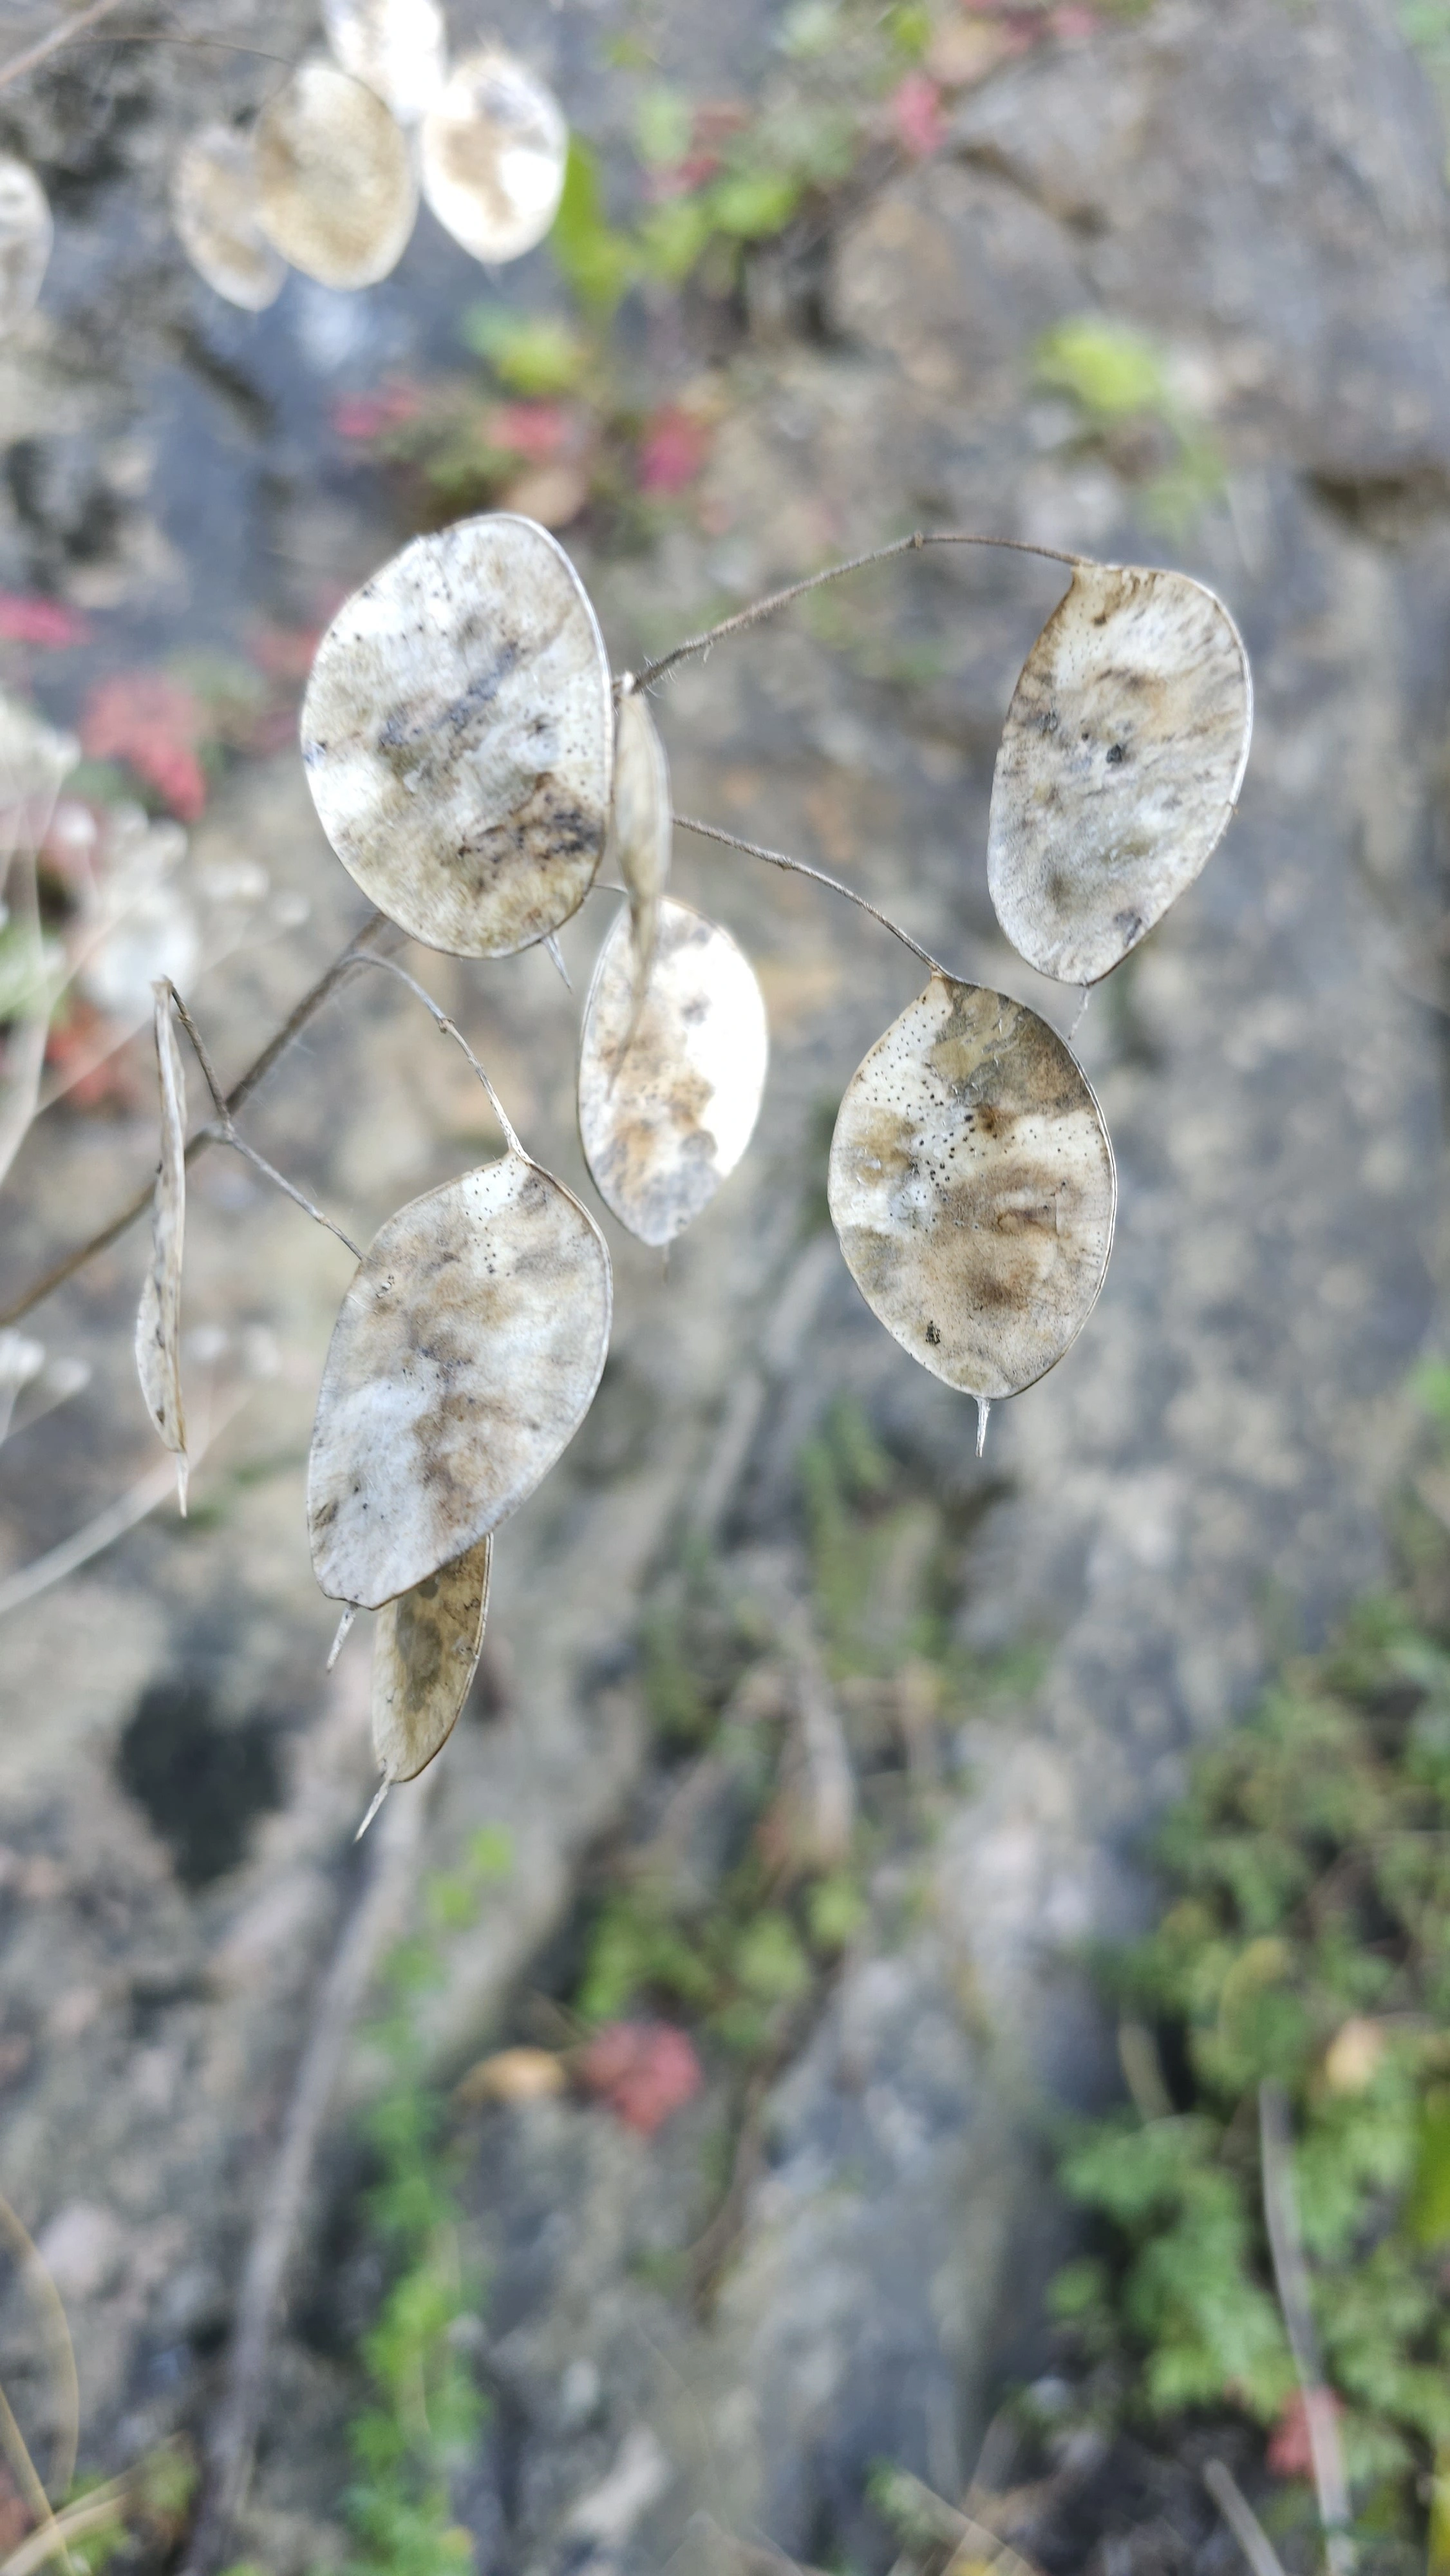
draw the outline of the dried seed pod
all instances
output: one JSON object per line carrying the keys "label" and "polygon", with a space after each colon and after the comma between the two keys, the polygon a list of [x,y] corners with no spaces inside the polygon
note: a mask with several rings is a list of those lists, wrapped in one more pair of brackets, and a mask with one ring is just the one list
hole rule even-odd
{"label": "dried seed pod", "polygon": [[405,1206],[380,1229],[352,1281],[335,1326],[320,1388],[309,1467],[308,1514],[314,1569],[323,1593],[377,1608],[459,1559],[520,1505],[566,1446],[589,1408],[604,1365],[611,1314],[611,1267],[600,1230],[568,1190],[514,1149]]}
{"label": "dried seed pod", "polygon": [[329,46],[341,67],[377,95],[401,125],[416,124],[438,95],[446,77],[446,27],[437,0],[323,0],[323,20]]}
{"label": "dried seed pod", "polygon": [[258,209],[258,180],[253,136],[216,122],[195,133],[181,149],[173,179],[170,203],[174,228],[188,259],[207,285],[230,302],[246,310],[259,311],[273,303],[286,277],[286,263],[262,230]]}
{"label": "dried seed pod", "polygon": [[135,1352],[140,1382],[149,1412],[165,1446],[176,1455],[179,1507],[185,1513],[187,1482],[186,1432],[180,1373],[180,1312],[185,1221],[185,1082],[168,987],[159,983],[155,989],[155,1035],[161,1102],[161,1156],[153,1203],[151,1264],[144,1281],[135,1331]]}
{"label": "dried seed pod", "polygon": [[658,937],[660,902],[669,877],[673,831],[668,763],[648,702],[627,678],[619,706],[615,742],[614,787],[609,846],[628,892],[632,958],[632,1035],[648,984]]}
{"label": "dried seed pod", "polygon": [[667,898],[660,906],[658,950],[634,1031],[630,917],[620,912],[602,948],[586,1005],[579,1071],[579,1117],[582,1146],[599,1194],[622,1224],[647,1245],[666,1246],[709,1202],[746,1150],[758,1116],[767,1062],[768,1040],[764,1003],[753,970],[729,934],[682,904]]}
{"label": "dried seed pod", "polygon": [[1116,967],[1199,874],[1231,820],[1247,763],[1252,719],[1252,686],[1247,656],[1233,620],[1214,594],[1181,573],[1083,564],[1033,648],[1014,691],[996,763],[989,828],[988,873],[992,900],[1005,933],[1028,963],[1065,983],[1091,985]]}
{"label": "dried seed pod", "polygon": [[54,225],[47,198],[33,171],[24,163],[9,156],[0,156],[0,336],[17,326],[33,309],[38,299],[53,244]]}
{"label": "dried seed pod", "polygon": [[425,945],[465,956],[504,955],[546,937],[578,908],[598,868],[609,808],[613,726],[608,663],[592,607],[574,569],[552,536],[528,519],[492,513],[416,539],[345,603],[319,645],[302,711],[302,750],[313,800],[331,845],[369,898]]}
{"label": "dried seed pod", "polygon": [[442,226],[475,258],[492,265],[513,260],[539,244],[552,226],[562,192],[568,145],[566,122],[553,96],[522,64],[501,50],[491,48],[471,54],[455,65],[441,94],[429,108],[420,130],[423,197]]}
{"label": "dried seed pod", "polygon": [[417,212],[417,187],[408,144],[388,110],[371,90],[323,57],[304,62],[261,112],[255,134],[259,219],[266,235],[286,260],[317,282],[336,289],[356,289],[378,282],[393,271],[411,235]]}
{"label": "dried seed pod", "polygon": [[372,1729],[378,1768],[386,1785],[417,1777],[442,1749],[457,1722],[479,1659],[487,1610],[493,1540],[487,1535],[473,1548],[382,1608],[375,1631],[372,1676]]}
{"label": "dried seed pod", "polygon": [[864,1058],[843,1096],[829,1160],[829,1208],[848,1265],[869,1306],[902,1346],[938,1377],[984,1403],[1022,1391],[1055,1365],[1076,1338],[1100,1294],[1114,1231],[1116,1180],[1109,1138],[1092,1089],[1063,1040],[1025,1004],[937,973]]}

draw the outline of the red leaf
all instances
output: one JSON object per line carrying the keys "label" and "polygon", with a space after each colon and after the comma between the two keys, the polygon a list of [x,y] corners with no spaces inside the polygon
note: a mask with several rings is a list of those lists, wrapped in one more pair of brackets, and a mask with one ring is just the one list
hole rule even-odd
{"label": "red leaf", "polygon": [[334,430],[345,439],[364,441],[375,439],[407,424],[417,417],[422,407],[422,396],[416,387],[401,383],[383,388],[372,394],[340,396],[334,404],[331,417]]}
{"label": "red leaf", "polygon": [[550,462],[560,454],[568,441],[571,427],[570,417],[559,405],[541,401],[520,401],[496,406],[488,415],[487,434],[491,443],[535,465]]}
{"label": "red leaf", "polygon": [[119,675],[96,685],[87,702],[80,727],[83,750],[92,759],[125,759],[182,821],[196,821],[206,806],[207,780],[196,750],[208,727],[204,709],[190,690],[160,672],[141,672]]}
{"label": "red leaf", "polygon": [[575,2071],[584,2088],[603,2102],[623,2124],[648,2137],[700,2090],[704,2073],[690,2037],[676,2026],[650,2021],[611,2023],[599,2031],[578,2057]]}
{"label": "red leaf", "polygon": [[710,449],[709,429],[696,417],[675,405],[664,405],[653,414],[641,440],[638,461],[638,479],[641,491],[660,496],[671,496],[683,490],[699,474]]}
{"label": "red leaf", "polygon": [[90,641],[92,630],[87,619],[56,601],[34,596],[0,592],[0,638],[54,650]]}
{"label": "red leaf", "polygon": [[893,128],[904,149],[914,158],[926,159],[939,150],[946,139],[947,127],[937,86],[923,71],[913,70],[901,81],[890,102]]}
{"label": "red leaf", "polygon": [[[1289,2401],[1272,2434],[1267,2453],[1267,2464],[1274,2474],[1285,2477],[1310,2477],[1313,2473],[1313,2458],[1307,2410],[1303,2393],[1297,2390]],[[1344,2413],[1341,2400],[1331,2391],[1328,2399],[1336,2417]]]}

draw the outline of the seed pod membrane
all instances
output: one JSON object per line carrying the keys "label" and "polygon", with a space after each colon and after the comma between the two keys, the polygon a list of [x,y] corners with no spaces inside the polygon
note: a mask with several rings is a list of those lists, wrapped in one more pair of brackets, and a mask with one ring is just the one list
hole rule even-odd
{"label": "seed pod membrane", "polygon": [[170,194],[173,224],[186,256],[208,286],[242,310],[262,311],[275,300],[286,277],[286,263],[261,228],[254,142],[252,136],[220,123],[206,126],[189,139],[179,154]]}
{"label": "seed pod membrane", "polygon": [[469,956],[506,955],[546,936],[578,908],[597,870],[608,816],[613,747],[609,669],[594,612],[569,560],[549,533],[525,518],[491,513],[416,539],[345,603],[319,645],[302,712],[302,751],[314,804],[333,848],[372,902],[430,947]]}
{"label": "seed pod membrane", "polygon": [[769,1047],[763,998],[751,966],[728,934],[681,903],[667,899],[660,906],[658,946],[636,1024],[629,916],[620,912],[602,948],[586,1005],[579,1070],[579,1115],[582,1146],[600,1196],[623,1225],[647,1245],[666,1246],[707,1205],[749,1144],[760,1106]]}
{"label": "seed pod membrane", "polygon": [[161,1102],[161,1156],[153,1203],[151,1264],[144,1280],[135,1333],[135,1353],[143,1396],[163,1444],[176,1455],[179,1504],[185,1514],[187,1485],[186,1433],[180,1373],[180,1312],[185,1221],[185,1080],[168,989],[157,985],[154,1022]]}
{"label": "seed pod membrane", "polygon": [[829,1208],[848,1265],[870,1308],[904,1348],[943,1381],[984,1401],[1009,1396],[1034,1383],[1064,1355],[1088,1318],[1102,1286],[1112,1241],[1117,1187],[1109,1138],[1093,1091],[1066,1045],[1038,1015],[1008,997],[937,974],[869,1052],[846,1089],[836,1126],[829,1163]]}
{"label": "seed pod membrane", "polygon": [[387,1785],[417,1777],[443,1748],[457,1721],[479,1659],[486,1618],[493,1540],[486,1535],[475,1547],[382,1608],[375,1629],[372,1680],[372,1728],[378,1768]]}
{"label": "seed pod membrane", "polygon": [[552,226],[562,192],[568,144],[566,123],[552,95],[518,60],[492,47],[469,55],[455,65],[444,89],[425,115],[421,131],[421,169],[424,198],[440,223],[475,259],[492,264],[512,261],[538,244]]}
{"label": "seed pod membrane", "polygon": [[631,689],[621,697],[616,730],[614,784],[609,843],[628,893],[632,960],[632,1014],[637,1019],[648,983],[658,937],[660,903],[670,872],[673,831],[668,763],[649,705],[643,694]]}
{"label": "seed pod membrane", "polygon": [[1091,985],[1116,967],[1199,874],[1232,818],[1248,758],[1253,692],[1247,657],[1233,620],[1213,593],[1176,571],[1084,565],[1036,642],[1017,683],[997,759],[989,824],[988,883],[1001,926],[1020,954],[1040,971],[1069,984]]}
{"label": "seed pod membrane", "polygon": [[446,27],[437,0],[323,0],[324,27],[330,48],[341,68],[381,98],[400,125],[415,124],[441,91],[446,75]]}
{"label": "seed pod membrane", "polygon": [[411,235],[417,212],[417,188],[408,145],[392,116],[373,92],[323,57],[304,62],[262,111],[255,132],[259,219],[265,233],[284,259],[321,284],[337,289],[357,289],[380,281],[394,270]]}
{"label": "seed pod membrane", "polygon": [[33,171],[24,163],[9,156],[0,156],[0,336],[19,325],[37,303],[52,248],[54,227],[47,197]]}
{"label": "seed pod membrane", "polygon": [[592,1401],[606,1356],[611,1312],[611,1266],[600,1230],[568,1189],[514,1150],[413,1201],[383,1225],[354,1276],[335,1325],[320,1389],[309,1465],[308,1516],[314,1569],[322,1591],[334,1598],[379,1608],[460,1558],[519,1506],[568,1444]]}

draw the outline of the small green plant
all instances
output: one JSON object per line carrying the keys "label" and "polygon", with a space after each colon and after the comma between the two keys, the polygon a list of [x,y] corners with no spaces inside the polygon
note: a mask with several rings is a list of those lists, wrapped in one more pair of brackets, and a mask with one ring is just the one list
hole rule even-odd
{"label": "small green plant", "polygon": [[1450,1652],[1398,1600],[1362,1606],[1335,1650],[1289,1667],[1253,1719],[1203,1755],[1157,1843],[1168,1908],[1149,1937],[1103,1963],[1103,1979],[1123,2018],[1123,2054],[1138,2106],[1083,2126],[1069,2142],[1060,2169],[1069,2194],[1094,2215],[1097,2247],[1058,2276],[1055,2305],[1128,2414],[1163,2421],[1196,2409],[1234,2410],[1274,2433],[1270,2465],[1305,2473],[1295,2376],[1265,2243],[1256,2104],[1266,2078],[1284,2086],[1293,2111],[1295,2179],[1319,2327],[1364,2539],[1424,2546],[1427,2509],[1450,2448],[1450,2322],[1444,2295],[1450,2244]]}
{"label": "small green plant", "polygon": [[1172,538],[1185,536],[1224,487],[1224,463],[1215,439],[1174,387],[1167,357],[1156,342],[1131,326],[1092,314],[1064,320],[1043,336],[1036,350],[1035,375],[1043,389],[1064,394],[1079,410],[1086,436],[1104,443],[1116,460],[1145,485],[1145,503],[1150,519]]}

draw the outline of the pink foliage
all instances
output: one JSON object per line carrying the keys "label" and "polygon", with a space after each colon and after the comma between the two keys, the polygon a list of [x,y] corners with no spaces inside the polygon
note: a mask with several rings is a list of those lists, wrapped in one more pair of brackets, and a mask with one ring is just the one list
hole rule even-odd
{"label": "pink foliage", "polygon": [[1090,7],[1074,4],[1074,0],[1067,0],[1067,4],[1060,6],[1054,11],[1052,23],[1055,34],[1061,38],[1070,40],[1084,38],[1092,34],[1100,22],[1096,12]]}
{"label": "pink foliage", "polygon": [[143,671],[119,675],[98,683],[89,696],[81,721],[82,747],[89,758],[125,760],[183,822],[199,818],[207,799],[207,779],[197,752],[208,727],[204,709],[191,690],[160,672]]}
{"label": "pink foliage", "polygon": [[[1267,2464],[1274,2474],[1285,2477],[1310,2477],[1314,2471],[1308,2416],[1303,2393],[1297,2390],[1290,2399],[1272,2434],[1267,2453]],[[1343,2412],[1341,2401],[1329,2391],[1329,2401],[1336,2417]]]}
{"label": "pink foliage", "polygon": [[641,440],[638,455],[638,481],[642,492],[661,497],[673,496],[687,487],[699,473],[709,452],[710,435],[705,423],[676,405],[663,405],[650,417]]}
{"label": "pink foliage", "polygon": [[656,2021],[609,2023],[589,2042],[576,2062],[576,2073],[584,2088],[604,2103],[623,2124],[648,2137],[700,2090],[704,2075],[690,2036],[676,2026]]}
{"label": "pink foliage", "polygon": [[332,426],[339,436],[350,440],[371,441],[407,424],[417,417],[422,407],[422,397],[417,388],[400,382],[371,394],[342,396],[332,405]]}
{"label": "pink foliage", "polygon": [[30,595],[0,592],[0,639],[56,650],[89,642],[92,630],[87,619],[56,601]]}
{"label": "pink foliage", "polygon": [[923,72],[915,69],[903,78],[893,95],[890,104],[892,126],[898,141],[913,158],[926,159],[940,149],[946,138],[947,127],[938,86]]}
{"label": "pink foliage", "polygon": [[487,433],[492,444],[537,466],[551,461],[561,453],[569,441],[573,424],[569,415],[560,405],[543,401],[518,401],[497,406],[488,416]]}

